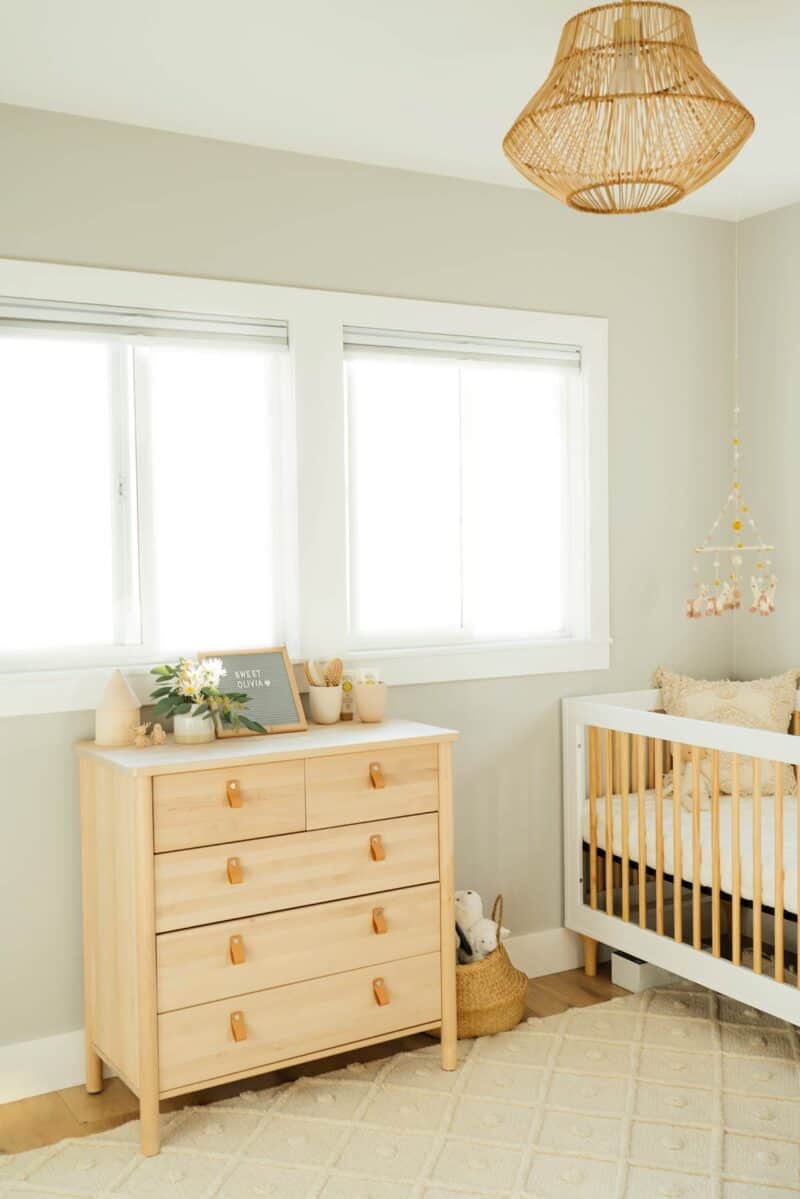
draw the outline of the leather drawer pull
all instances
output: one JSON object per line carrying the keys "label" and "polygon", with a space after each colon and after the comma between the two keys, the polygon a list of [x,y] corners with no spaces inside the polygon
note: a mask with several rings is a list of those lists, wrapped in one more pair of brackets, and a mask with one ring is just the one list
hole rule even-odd
{"label": "leather drawer pull", "polygon": [[230,1017],[230,1026],[233,1037],[236,1042],[240,1042],[247,1039],[247,1030],[243,1012],[241,1011],[234,1011]]}
{"label": "leather drawer pull", "polygon": [[243,883],[243,872],[240,858],[236,857],[232,857],[227,860],[227,875],[229,883],[233,885]]}
{"label": "leather drawer pull", "polygon": [[390,995],[383,978],[375,978],[373,981],[373,989],[375,1000],[379,1006],[384,1006],[390,1004]]}
{"label": "leather drawer pull", "polygon": [[381,765],[377,762],[372,762],[369,767],[369,773],[373,788],[382,790],[385,786],[385,781]]}
{"label": "leather drawer pull", "polygon": [[383,907],[375,907],[372,912],[372,923],[375,934],[385,934],[388,930],[388,924]]}
{"label": "leather drawer pull", "polygon": [[241,935],[232,935],[229,940],[229,951],[230,961],[232,965],[236,965],[244,963],[246,959],[243,939]]}
{"label": "leather drawer pull", "polygon": [[371,856],[374,861],[381,861],[386,859],[386,852],[381,835],[377,834],[370,837],[370,852]]}
{"label": "leather drawer pull", "polygon": [[228,804],[231,808],[242,808],[242,797],[240,785],[238,780],[234,779],[226,782],[226,793]]}

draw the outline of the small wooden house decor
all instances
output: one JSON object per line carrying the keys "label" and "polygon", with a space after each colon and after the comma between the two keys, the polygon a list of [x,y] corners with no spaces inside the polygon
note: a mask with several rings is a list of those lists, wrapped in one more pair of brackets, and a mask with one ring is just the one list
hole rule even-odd
{"label": "small wooden house decor", "polygon": [[111,676],[95,714],[95,743],[104,746],[126,746],[133,743],[133,728],[139,724],[140,707],[139,700],[120,670],[116,668]]}

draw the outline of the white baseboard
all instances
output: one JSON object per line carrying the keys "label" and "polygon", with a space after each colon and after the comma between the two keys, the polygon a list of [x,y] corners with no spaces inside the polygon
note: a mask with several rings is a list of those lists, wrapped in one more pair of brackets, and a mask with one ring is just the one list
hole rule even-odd
{"label": "white baseboard", "polygon": [[84,1046],[83,1029],[20,1043],[0,1045],[0,1104],[74,1086],[83,1082],[85,1077]]}
{"label": "white baseboard", "polygon": [[[566,970],[574,969],[583,965],[583,948],[581,936],[563,928],[556,928],[511,937],[504,943],[515,966],[526,973],[531,979]],[[600,960],[605,957],[601,949]]]}
{"label": "white baseboard", "polygon": [[[0,1045],[0,1104],[82,1084],[85,1078],[83,1029],[16,1044]],[[581,966],[584,960],[581,937],[563,928],[557,928],[512,937],[505,943],[514,964],[533,978]]]}

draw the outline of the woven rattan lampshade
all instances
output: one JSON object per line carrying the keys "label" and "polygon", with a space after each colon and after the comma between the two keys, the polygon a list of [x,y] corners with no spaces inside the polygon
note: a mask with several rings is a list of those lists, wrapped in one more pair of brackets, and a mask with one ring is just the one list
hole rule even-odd
{"label": "woven rattan lampshade", "polygon": [[634,213],[671,205],[715,176],[732,160],[754,129],[754,118],[702,61],[689,14],[673,5],[632,0],[621,0],[579,13],[565,24],[552,71],[505,136],[503,149],[514,166],[530,181],[576,210],[599,213]]}

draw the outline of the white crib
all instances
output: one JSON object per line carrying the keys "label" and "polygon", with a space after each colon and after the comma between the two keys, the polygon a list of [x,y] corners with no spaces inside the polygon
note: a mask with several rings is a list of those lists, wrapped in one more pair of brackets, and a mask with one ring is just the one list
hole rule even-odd
{"label": "white crib", "polygon": [[[800,736],[664,715],[658,690],[569,699],[563,705],[564,766],[565,926],[584,937],[586,970],[595,972],[598,943],[619,949],[800,1026],[800,991],[797,930],[800,905],[800,797],[784,793],[782,763],[800,767]],[[671,795],[666,776],[675,766],[678,777],[688,761],[692,783],[688,808]],[[701,806],[700,758],[710,760],[711,785],[708,811]],[[721,794],[719,756],[731,753],[732,794]],[[753,759],[752,795],[739,794],[738,774],[745,759]],[[771,795],[761,786],[759,761],[773,762]],[[800,733],[800,691],[792,731]]]}

